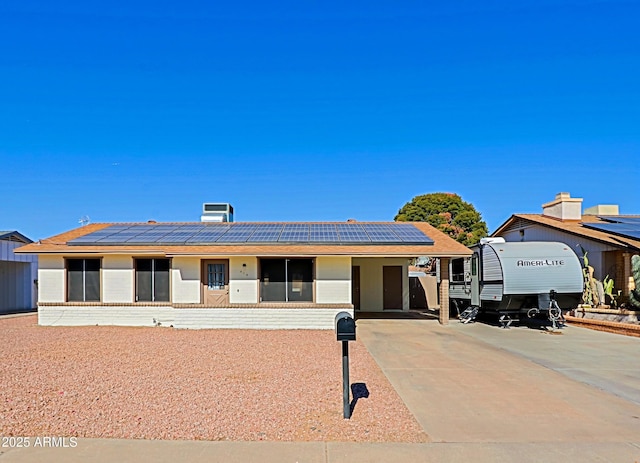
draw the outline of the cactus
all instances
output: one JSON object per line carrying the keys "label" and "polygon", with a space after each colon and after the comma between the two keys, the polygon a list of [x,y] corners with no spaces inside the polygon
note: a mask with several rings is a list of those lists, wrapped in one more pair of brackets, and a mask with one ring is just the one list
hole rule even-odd
{"label": "cactus", "polygon": [[613,293],[614,283],[614,281],[607,275],[603,281],[603,289],[605,294],[611,297]]}
{"label": "cactus", "polygon": [[614,293],[614,280],[607,275],[604,279],[602,283],[603,287],[603,292],[605,296],[608,296],[614,308],[618,308],[617,298],[621,295],[622,291],[620,290]]}
{"label": "cactus", "polygon": [[599,300],[598,293],[597,280],[593,276],[594,271],[593,267],[589,266],[589,261],[587,255],[587,251],[581,248],[583,254],[582,258],[583,262],[583,275],[584,283],[582,300],[583,304],[595,307],[599,305],[602,301]]}
{"label": "cactus", "polygon": [[629,301],[635,308],[640,308],[640,255],[634,255],[631,259],[631,267],[633,279],[635,284],[635,288],[629,292]]}

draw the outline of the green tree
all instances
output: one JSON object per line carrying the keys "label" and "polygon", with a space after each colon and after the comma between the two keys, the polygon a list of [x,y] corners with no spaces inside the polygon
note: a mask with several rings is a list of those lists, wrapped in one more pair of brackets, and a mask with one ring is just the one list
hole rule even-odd
{"label": "green tree", "polygon": [[431,193],[414,197],[411,201],[405,204],[399,211],[393,220],[400,221],[419,221],[426,222],[447,234],[459,242],[467,246],[478,243],[480,239],[488,235],[487,225],[482,219],[481,215],[472,204],[464,201],[459,195],[451,193]]}

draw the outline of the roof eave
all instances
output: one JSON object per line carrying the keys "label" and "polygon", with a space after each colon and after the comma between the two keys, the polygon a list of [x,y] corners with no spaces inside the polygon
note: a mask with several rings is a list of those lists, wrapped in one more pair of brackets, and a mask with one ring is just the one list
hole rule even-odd
{"label": "roof eave", "polygon": [[17,252],[24,254],[53,255],[165,255],[170,257],[209,256],[254,256],[258,257],[273,256],[341,256],[366,257],[404,257],[411,258],[419,256],[438,257],[462,257],[471,255],[472,251],[466,248],[456,251],[450,251],[439,249],[423,249],[416,248],[404,249],[400,248],[396,251],[390,252],[386,250],[377,252],[369,246],[359,251],[351,247],[343,251],[335,248],[325,250],[316,248],[308,251],[302,249],[288,250],[284,246],[282,250],[272,248],[250,252],[239,247],[234,250],[218,250],[213,246],[204,253],[202,249],[186,250],[176,250],[159,248],[146,248],[142,247],[127,249],[120,248],[116,249],[103,248],[99,249],[87,249],[81,246],[65,246],[58,249],[44,249],[40,250],[25,246]]}
{"label": "roof eave", "polygon": [[[516,219],[524,220],[531,224],[537,225],[559,231],[588,240],[612,246],[617,246],[621,248],[640,250],[640,245],[636,246],[634,244],[611,239],[605,239],[594,236],[590,236],[575,230],[564,228],[560,225],[567,222],[559,221],[557,225],[535,220],[530,217],[524,216],[520,214],[514,214],[492,234],[490,236],[495,237],[501,233]],[[583,224],[583,221],[570,221],[570,223],[577,224]],[[626,239],[622,236],[611,234],[620,239]],[[628,241],[635,241],[629,238]]]}
{"label": "roof eave", "polygon": [[17,238],[16,242],[17,241],[24,243],[25,245],[33,243],[33,240],[30,239],[17,231],[11,231],[0,235],[0,239],[11,238]]}

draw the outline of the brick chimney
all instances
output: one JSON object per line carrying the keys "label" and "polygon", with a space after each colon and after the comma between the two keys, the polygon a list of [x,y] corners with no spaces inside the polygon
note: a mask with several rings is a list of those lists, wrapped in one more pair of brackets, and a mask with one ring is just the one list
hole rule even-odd
{"label": "brick chimney", "polygon": [[566,192],[561,192],[556,195],[555,200],[542,205],[543,209],[543,216],[551,217],[565,221],[580,221],[582,218],[582,206],[583,198],[571,198],[570,193]]}

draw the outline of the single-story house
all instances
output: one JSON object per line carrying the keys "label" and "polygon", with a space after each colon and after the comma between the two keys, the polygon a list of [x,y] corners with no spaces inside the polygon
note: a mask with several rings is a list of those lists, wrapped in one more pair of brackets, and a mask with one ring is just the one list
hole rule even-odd
{"label": "single-story house", "polygon": [[13,250],[33,242],[28,238],[15,230],[9,231],[0,231],[0,313],[31,310],[36,308],[37,301],[37,256],[17,254]]}
{"label": "single-story house", "polygon": [[543,214],[514,214],[490,235],[503,237],[507,241],[560,241],[571,247],[579,257],[583,258],[583,250],[587,252],[588,264],[594,268],[594,277],[602,281],[607,276],[614,280],[614,289],[622,291],[622,296],[627,296],[634,285],[631,273],[631,257],[636,254],[640,254],[640,236],[630,223],[640,221],[640,215],[620,215],[618,205],[598,205],[582,211],[582,198],[572,198],[569,193],[559,193],[554,200],[543,205]]}
{"label": "single-story house", "polygon": [[344,311],[406,311],[410,310],[409,265],[414,258],[425,256],[442,260],[439,287],[442,323],[448,322],[448,262],[450,258],[471,255],[467,248],[428,224],[391,222],[270,223],[227,222],[90,224],[20,248],[20,254],[37,254],[39,258],[39,324],[44,325],[159,325],[180,328],[286,328],[333,329],[335,314]]}

